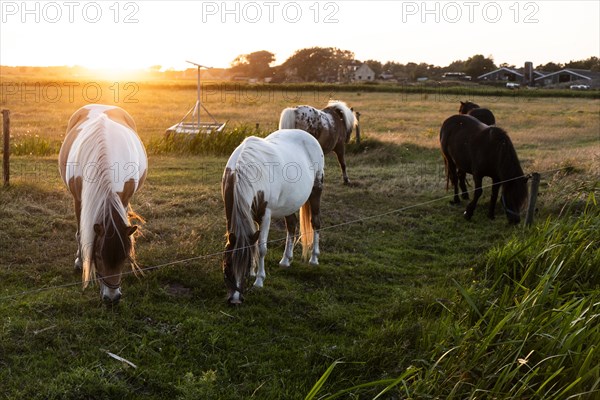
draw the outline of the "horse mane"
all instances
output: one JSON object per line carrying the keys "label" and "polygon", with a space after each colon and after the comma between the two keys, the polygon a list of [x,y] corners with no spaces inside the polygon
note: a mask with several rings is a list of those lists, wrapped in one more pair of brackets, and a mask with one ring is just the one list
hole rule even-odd
{"label": "horse mane", "polygon": [[[140,218],[132,211],[125,208],[119,196],[112,191],[112,178],[107,152],[106,133],[108,118],[105,114],[101,114],[88,126],[91,131],[81,141],[79,160],[89,160],[83,167],[84,173],[81,197],[80,238],[83,267],[83,283],[84,289],[92,281],[96,279],[96,267],[93,261],[94,242],[96,234],[94,228],[94,224],[100,224],[107,228],[113,228],[125,250],[125,239],[121,235],[118,229],[118,224],[127,226],[129,222],[128,210],[133,217]],[[130,259],[135,270],[136,266],[132,236],[132,244],[127,255]]]}
{"label": "horse mane", "polygon": [[500,179],[505,182],[503,192],[506,197],[511,197],[518,206],[518,210],[521,210],[527,202],[528,192],[526,181],[522,168],[512,141],[506,131],[501,128],[493,126],[489,128],[489,133],[495,137],[495,141],[499,142],[500,151],[499,155],[500,163],[500,170],[501,174]]}
{"label": "horse mane", "polygon": [[327,107],[334,108],[341,112],[343,116],[344,122],[349,133],[355,128],[358,123],[352,110],[348,107],[346,103],[341,101],[335,100],[329,100]]}

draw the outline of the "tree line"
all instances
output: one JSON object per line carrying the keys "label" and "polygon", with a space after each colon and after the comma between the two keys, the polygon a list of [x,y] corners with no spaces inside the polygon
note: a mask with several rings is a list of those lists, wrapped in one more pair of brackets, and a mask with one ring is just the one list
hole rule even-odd
{"label": "tree line", "polygon": [[[277,66],[271,66],[275,59],[275,53],[263,50],[237,56],[231,63],[230,72],[233,76],[252,78],[263,80],[267,78],[274,82],[300,81],[307,82],[336,82],[350,80],[350,73],[364,62],[357,63],[354,52],[333,47],[312,47],[298,50],[282,64]],[[376,60],[368,60],[364,61],[374,72],[376,78],[386,76],[401,80],[415,80],[420,77],[437,78],[448,72],[461,72],[474,78],[502,67],[513,68],[523,67],[504,63],[496,65],[492,56],[485,56],[478,54],[463,60],[457,60],[444,67],[431,64],[410,62],[405,64],[394,62],[383,63]],[[563,64],[551,62],[539,65],[534,69],[550,73],[566,68],[582,69],[596,71],[600,71],[600,60],[593,56],[584,60],[573,61]]]}

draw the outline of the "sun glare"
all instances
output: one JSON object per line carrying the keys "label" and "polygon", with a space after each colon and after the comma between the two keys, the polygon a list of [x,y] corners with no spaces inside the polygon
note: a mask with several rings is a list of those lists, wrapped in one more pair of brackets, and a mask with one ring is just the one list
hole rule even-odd
{"label": "sun glare", "polygon": [[126,68],[104,67],[97,67],[89,66],[89,71],[99,80],[113,81],[136,80],[142,77],[145,71],[141,68]]}

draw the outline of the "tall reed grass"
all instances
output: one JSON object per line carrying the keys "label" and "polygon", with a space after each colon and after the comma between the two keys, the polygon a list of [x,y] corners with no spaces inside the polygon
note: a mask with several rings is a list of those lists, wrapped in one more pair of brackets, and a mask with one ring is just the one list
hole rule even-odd
{"label": "tall reed grass", "polygon": [[265,137],[269,133],[246,124],[241,124],[234,127],[226,128],[221,132],[217,133],[201,133],[193,135],[183,134],[170,134],[158,139],[154,139],[149,142],[147,146],[147,151],[152,154],[176,154],[199,155],[229,155],[246,137],[251,136]]}
{"label": "tall reed grass", "polygon": [[[382,385],[395,384],[397,396],[411,398],[477,399],[483,398],[514,399],[580,399],[600,397],[600,288],[600,210],[595,199],[600,187],[593,182],[588,188],[586,205],[583,210],[573,206],[572,212],[520,232],[504,245],[492,249],[482,264],[475,268],[475,279],[469,287],[454,282],[462,299],[449,309],[435,322],[423,327],[424,334],[420,343],[421,350],[429,353],[429,357],[415,361],[397,381],[389,380],[371,383]],[[323,378],[314,385],[320,389],[324,384]],[[356,392],[366,386],[352,388]],[[307,399],[315,398],[312,391]],[[325,379],[332,373],[328,370]]]}

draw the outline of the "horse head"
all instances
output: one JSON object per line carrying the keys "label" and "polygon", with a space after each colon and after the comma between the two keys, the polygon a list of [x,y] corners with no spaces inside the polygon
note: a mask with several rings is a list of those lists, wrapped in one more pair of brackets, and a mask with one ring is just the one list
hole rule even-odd
{"label": "horse head", "polygon": [[504,184],[503,191],[501,198],[502,205],[505,211],[509,224],[517,224],[520,222],[521,212],[526,206],[528,194],[527,185],[527,177],[519,177]]}
{"label": "horse head", "polygon": [[470,111],[477,108],[479,108],[481,107],[477,104],[469,101],[465,102],[460,101],[459,114],[466,114]]}
{"label": "horse head", "polygon": [[133,235],[137,230],[137,226],[127,226],[124,222],[112,224],[94,224],[95,236],[92,253],[97,277],[100,284],[100,291],[101,297],[104,302],[116,305],[119,301],[121,297],[121,277],[123,268],[127,261],[133,262]]}
{"label": "horse head", "polygon": [[345,128],[345,143],[349,142],[353,130],[358,124],[358,120],[355,113],[353,109],[351,108],[344,102],[336,100],[329,100],[327,108],[333,109],[335,113],[339,116]]}
{"label": "horse head", "polygon": [[227,289],[227,299],[230,305],[239,305],[243,302],[246,282],[251,270],[253,261],[253,248],[257,242],[259,237],[260,231],[256,231],[251,237],[246,240],[239,240],[234,233],[227,233],[227,241],[223,257],[223,272],[225,285]]}

